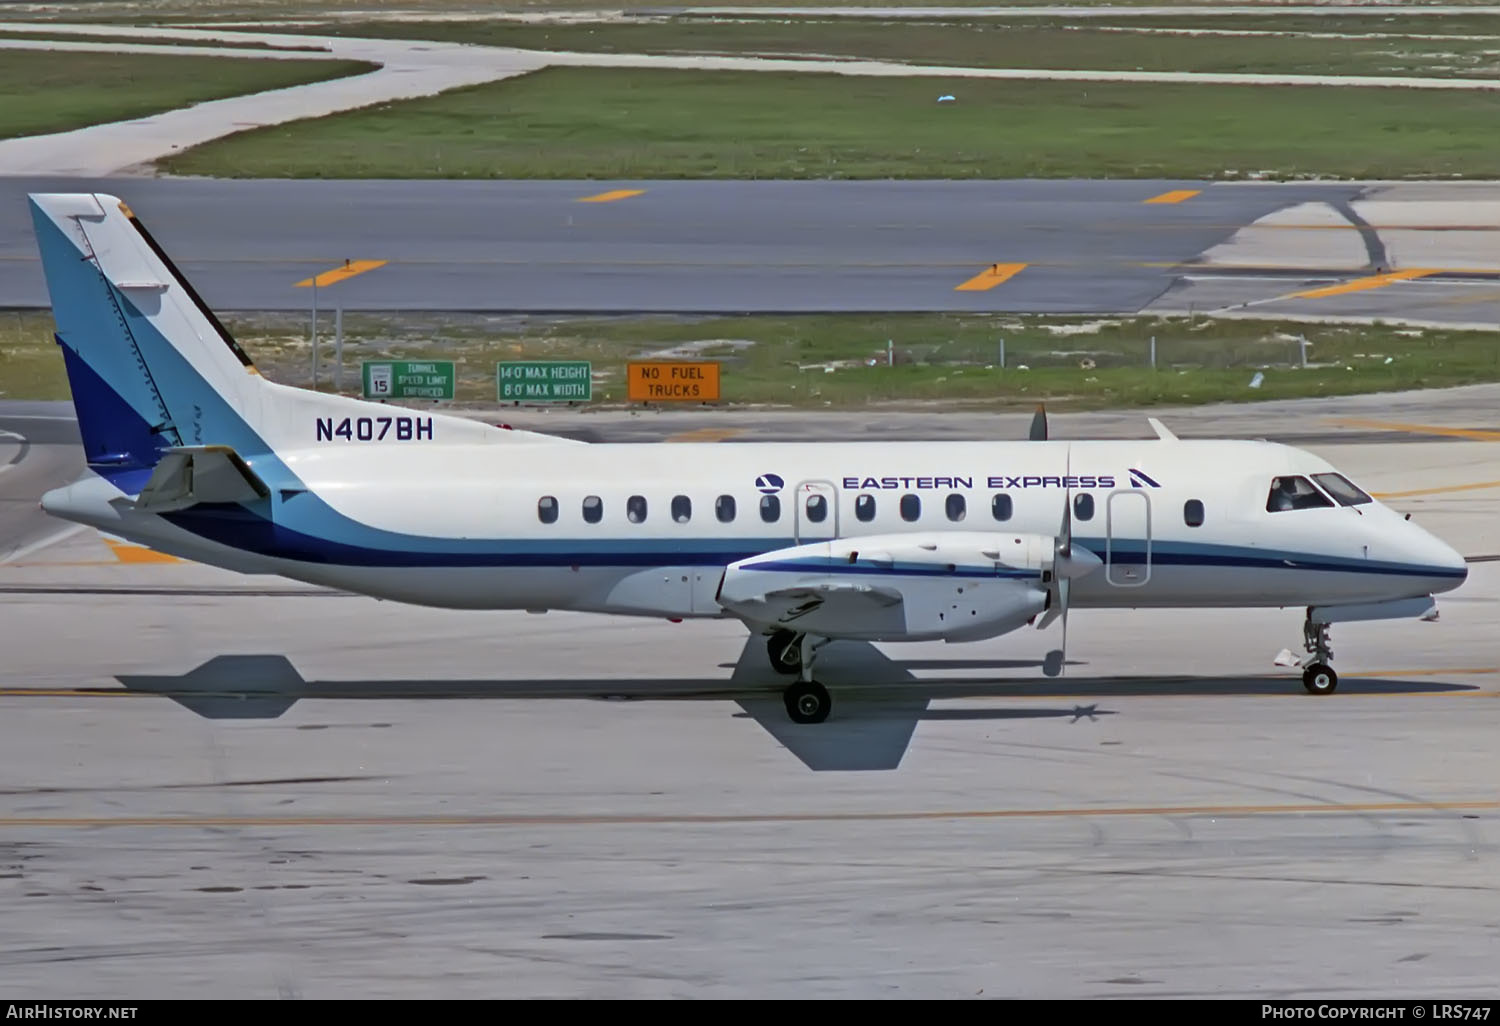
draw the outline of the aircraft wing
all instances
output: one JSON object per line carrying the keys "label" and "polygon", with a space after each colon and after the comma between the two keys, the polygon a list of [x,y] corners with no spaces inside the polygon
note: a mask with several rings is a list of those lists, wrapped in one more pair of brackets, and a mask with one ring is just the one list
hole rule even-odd
{"label": "aircraft wing", "polygon": [[194,446],[168,449],[139,495],[135,509],[148,513],[163,513],[182,509],[201,503],[224,503],[249,502],[270,496],[269,488],[230,446]]}

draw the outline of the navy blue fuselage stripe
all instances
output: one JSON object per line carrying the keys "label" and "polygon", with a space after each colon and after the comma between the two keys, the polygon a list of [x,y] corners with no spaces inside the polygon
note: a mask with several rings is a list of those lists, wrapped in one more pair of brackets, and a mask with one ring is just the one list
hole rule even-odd
{"label": "navy blue fuselage stripe", "polygon": [[[623,539],[592,543],[581,538],[575,551],[516,551],[517,540],[495,540],[510,551],[432,552],[374,548],[329,540],[278,524],[243,506],[205,504],[162,516],[166,520],[205,539],[263,556],[318,564],[378,567],[518,567],[703,566],[720,567],[767,553],[766,545],[781,545],[782,541],[762,540],[760,546],[747,550],[719,549],[734,539],[684,539],[679,545],[663,542],[633,542]],[[1255,568],[1455,578],[1465,577],[1466,570],[1384,563],[1336,562],[1289,553],[1250,557],[1230,554],[1152,551],[1152,565]],[[1118,563],[1144,563],[1144,553],[1116,554]],[[1096,547],[1079,538],[1075,542],[1094,551],[1103,551],[1102,543]],[[787,569],[809,569],[788,560]],[[974,576],[997,576],[987,571]]]}

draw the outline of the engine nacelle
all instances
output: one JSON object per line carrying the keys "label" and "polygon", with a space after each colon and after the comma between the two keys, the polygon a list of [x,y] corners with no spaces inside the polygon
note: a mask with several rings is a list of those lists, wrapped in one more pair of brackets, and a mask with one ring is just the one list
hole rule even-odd
{"label": "engine nacelle", "polygon": [[771,551],[728,566],[717,597],[722,607],[752,623],[833,638],[879,641],[910,640],[977,640],[1006,633],[1026,624],[1046,608],[1056,540],[1044,535],[974,532],[935,532],[846,538]]}

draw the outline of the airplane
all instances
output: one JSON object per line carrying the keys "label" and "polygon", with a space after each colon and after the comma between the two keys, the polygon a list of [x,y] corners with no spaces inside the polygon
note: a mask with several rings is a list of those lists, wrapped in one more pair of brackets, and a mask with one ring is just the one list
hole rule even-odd
{"label": "airplane", "polygon": [[1061,642],[1043,661],[1046,676],[1063,674],[1069,608],[1306,607],[1302,658],[1282,649],[1278,663],[1302,667],[1304,689],[1320,696],[1336,691],[1329,624],[1354,620],[1437,618],[1436,594],[1458,588],[1467,577],[1466,561],[1443,541],[1378,501],[1321,458],[1290,446],[1250,440],[1182,440],[1151,418],[1156,437],[1143,440],[1053,440],[1040,410],[1026,439],[958,442],[625,444],[585,442],[444,414],[291,387],[265,379],[124,201],[99,193],[49,193],[28,197],[88,466],[87,475],[42,497],[47,513],[186,559],[250,574],[272,574],[387,600],[454,609],[564,610],[668,619],[734,618],[766,639],[768,661],[789,680],[782,695],[791,721],[820,724],[831,714],[832,698],[812,674],[818,651],[832,640],[970,642],[1060,622]]}

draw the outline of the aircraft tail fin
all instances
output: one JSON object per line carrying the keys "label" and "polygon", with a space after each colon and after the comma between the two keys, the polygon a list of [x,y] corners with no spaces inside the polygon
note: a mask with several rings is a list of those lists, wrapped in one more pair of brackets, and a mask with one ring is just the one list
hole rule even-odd
{"label": "aircraft tail fin", "polygon": [[[245,460],[286,447],[339,443],[356,435],[320,427],[384,417],[387,427],[403,409],[268,382],[127,205],[112,195],[90,193],[31,194],[31,214],[89,466],[130,493],[138,492],[168,450],[207,445],[229,446]],[[422,411],[423,428],[399,434],[400,441],[569,441],[529,432],[503,430],[471,419]]]}
{"label": "aircraft tail fin", "polygon": [[112,196],[86,194],[35,194],[30,197],[35,232],[89,466],[104,475],[140,484],[169,448],[203,441],[194,434],[213,429],[217,403],[203,402],[217,394],[229,410],[252,406],[255,370],[248,357],[177,272],[128,207]]}

